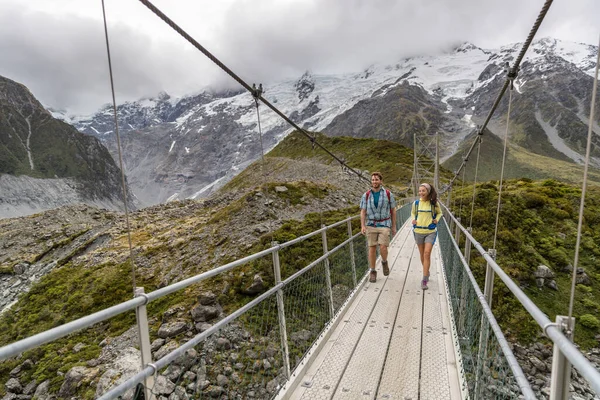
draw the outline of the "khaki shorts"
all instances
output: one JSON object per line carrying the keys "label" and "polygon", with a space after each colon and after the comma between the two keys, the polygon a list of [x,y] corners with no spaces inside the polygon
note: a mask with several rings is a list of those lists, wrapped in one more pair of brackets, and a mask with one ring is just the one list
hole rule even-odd
{"label": "khaki shorts", "polygon": [[386,227],[378,227],[366,226],[366,233],[369,247],[374,246],[378,244],[382,246],[389,246],[391,229]]}

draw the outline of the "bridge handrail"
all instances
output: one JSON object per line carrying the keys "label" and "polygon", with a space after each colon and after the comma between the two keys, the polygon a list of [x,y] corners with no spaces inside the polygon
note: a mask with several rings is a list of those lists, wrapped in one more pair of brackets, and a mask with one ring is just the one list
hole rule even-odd
{"label": "bridge handrail", "polygon": [[[298,242],[321,233],[328,229],[336,227],[360,217],[359,214],[342,220],[305,235],[282,244],[276,245],[259,252],[176,283],[146,294],[70,322],[7,345],[0,348],[0,361],[16,356],[21,353],[47,343],[61,338],[78,331],[137,308],[150,302],[209,278],[270,254]],[[327,254],[334,253],[332,249]]]}
{"label": "bridge handrail", "polygon": [[454,222],[484,258],[498,276],[534,319],[543,330],[543,331],[553,342],[559,348],[562,353],[580,373],[597,393],[600,393],[600,373],[594,366],[564,334],[558,326],[549,319],[519,287],[502,269],[481,245],[450,211],[444,204],[442,204],[447,216]]}
{"label": "bridge handrail", "polygon": [[513,373],[518,385],[526,399],[537,399],[533,391],[529,382],[512,351],[493,313],[470,268],[457,243],[453,240],[451,241],[457,251],[456,253],[463,265],[471,283],[488,321],[493,331],[507,361],[510,368]]}

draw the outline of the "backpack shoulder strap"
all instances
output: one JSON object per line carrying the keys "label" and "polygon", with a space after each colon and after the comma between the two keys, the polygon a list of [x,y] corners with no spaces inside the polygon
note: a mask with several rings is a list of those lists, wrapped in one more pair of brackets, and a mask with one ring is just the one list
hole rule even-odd
{"label": "backpack shoulder strap", "polygon": [[372,190],[368,190],[366,193],[366,201],[368,202],[371,191]]}
{"label": "backpack shoulder strap", "polygon": [[436,215],[437,202],[435,206],[431,201],[430,204],[431,202],[431,207],[432,219],[436,219],[437,213]]}
{"label": "backpack shoulder strap", "polygon": [[414,202],[415,206],[415,220],[418,220],[419,204],[419,199],[418,199]]}

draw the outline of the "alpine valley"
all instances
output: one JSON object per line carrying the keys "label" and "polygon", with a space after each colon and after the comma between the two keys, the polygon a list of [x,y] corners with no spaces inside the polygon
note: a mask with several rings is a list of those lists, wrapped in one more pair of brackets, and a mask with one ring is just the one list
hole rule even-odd
{"label": "alpine valley", "polygon": [[[518,43],[495,49],[483,49],[469,43],[464,43],[442,54],[405,58],[392,65],[373,65],[360,72],[343,75],[320,75],[307,72],[298,79],[280,82],[264,82],[264,97],[306,130],[322,132],[329,136],[346,136],[386,139],[413,148],[413,136],[440,133],[442,154],[448,168],[456,168],[462,159],[463,151],[473,140],[465,140],[485,118],[505,79],[505,64],[514,60],[522,45]],[[253,99],[248,92],[240,91],[206,92],[175,99],[167,94],[118,105],[119,128],[122,135],[125,170],[132,191],[145,206],[176,199],[204,197],[227,182],[261,154],[256,111]],[[583,163],[596,50],[595,46],[544,38],[534,42],[526,56],[514,85],[507,177],[556,178],[571,182],[581,180],[578,165]],[[112,109],[108,104],[92,116],[75,116],[54,110],[53,115],[73,125],[81,132],[99,138],[116,160],[117,154]],[[289,126],[267,107],[261,106],[260,113],[265,151],[273,147],[290,132]],[[490,131],[498,136],[485,139],[495,143],[505,135],[508,104],[506,96],[489,125]],[[498,179],[502,146],[492,145],[482,171],[482,179]],[[593,166],[600,167],[600,116],[595,120],[592,159]],[[600,182],[600,176],[595,171],[590,179]]]}

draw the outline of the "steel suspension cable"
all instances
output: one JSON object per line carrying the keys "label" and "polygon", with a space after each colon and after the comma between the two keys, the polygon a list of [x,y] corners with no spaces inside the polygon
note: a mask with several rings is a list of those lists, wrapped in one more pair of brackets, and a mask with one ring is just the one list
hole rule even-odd
{"label": "steel suspension cable", "polygon": [[493,249],[496,249],[497,234],[498,230],[500,209],[501,205],[501,198],[506,157],[508,140],[509,131],[510,117],[512,105],[512,100],[513,86],[511,81],[511,87],[509,93],[509,100],[508,107],[504,145],[502,163],[498,194],[498,201],[494,232]]}
{"label": "steel suspension cable", "polygon": [[258,96],[262,94],[263,89],[260,83],[258,89],[253,84],[253,89],[255,90],[253,95],[255,103],[257,118],[258,127],[259,139],[261,154],[261,173],[263,181],[263,191],[269,216],[269,230],[271,237],[271,244],[273,244],[274,240],[273,228],[272,223],[272,209],[271,209],[273,202],[270,201],[268,193],[268,188],[265,165],[264,145],[263,144],[261,121],[260,116]]}
{"label": "steel suspension cable", "polygon": [[[225,72],[229,75],[254,96],[254,91],[249,85],[193,38],[149,1],[147,0],[138,0],[143,4],[195,47],[216,64]],[[300,132],[316,145],[337,161],[370,185],[370,180],[365,177],[359,172],[349,166],[342,160],[322,145],[316,141],[314,137],[294,122],[287,116],[259,94],[258,99],[262,102],[294,128]]]}
{"label": "steel suspension cable", "polygon": [[464,195],[462,192],[464,192],[464,184],[465,180],[466,166],[463,170],[463,174],[461,186],[461,196],[460,200],[459,209],[459,218],[462,214],[463,200]]}
{"label": "steel suspension cable", "polygon": [[[496,99],[483,124],[479,128],[479,135],[482,135],[498,106],[508,87],[510,82],[516,78],[522,61],[533,39],[553,2],[553,0],[546,0],[527,37],[512,67],[509,67],[507,73],[507,77]],[[464,160],[449,183],[452,183],[457,178],[466,163]],[[476,139],[472,144],[467,153],[466,159],[469,158],[477,143]]]}
{"label": "steel suspension cable", "polygon": [[471,210],[469,224],[469,228],[472,229],[472,225],[474,210],[476,195],[476,189],[478,173],[478,169],[480,157],[481,143],[481,136],[478,136],[478,146],[477,157],[475,167],[475,172],[473,186],[473,193],[471,206]]}
{"label": "steel suspension cable", "polygon": [[595,112],[595,106],[598,82],[598,74],[600,62],[600,42],[599,45],[592,92],[590,115],[587,140],[586,155],[584,170],[582,190],[580,205],[577,234],[573,267],[571,289],[569,305],[569,314],[568,312],[569,321],[572,316],[574,299],[575,286],[576,282],[577,268],[579,256],[579,250],[581,241],[582,229],[583,215],[587,185],[587,180],[591,148],[591,141],[592,137]]}
{"label": "steel suspension cable", "polygon": [[104,0],[101,0],[106,44],[110,81],[112,97],[113,112],[119,159],[119,163],[121,171],[121,181],[123,193],[123,198],[125,214],[127,233],[129,252],[129,257],[132,269],[132,276],[133,292],[135,297],[136,285],[136,279],[135,268],[132,245],[131,232],[128,209],[126,184],[121,146],[121,142],[118,124],[117,111],[115,92],[110,49],[109,42],[105,4]]}

